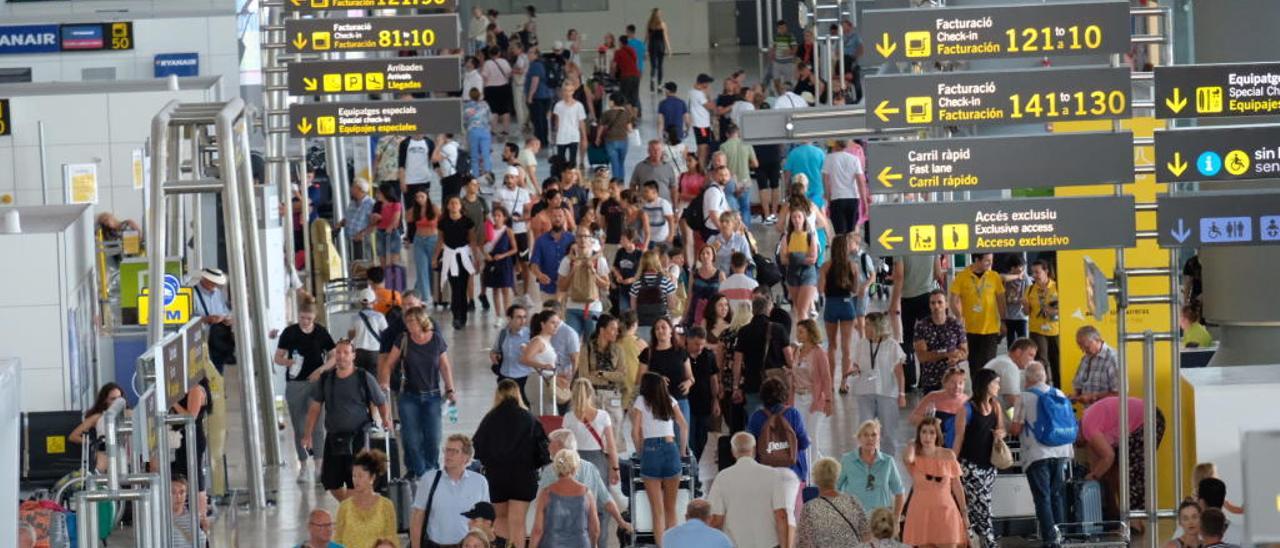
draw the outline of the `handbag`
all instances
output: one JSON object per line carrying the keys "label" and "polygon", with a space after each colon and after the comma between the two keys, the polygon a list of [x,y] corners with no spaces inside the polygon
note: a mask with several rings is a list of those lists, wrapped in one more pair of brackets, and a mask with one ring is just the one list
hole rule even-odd
{"label": "handbag", "polygon": [[434,501],[434,497],[439,483],[443,474],[443,470],[437,470],[437,472],[431,486],[428,496],[428,500],[425,509],[423,521],[423,525],[421,535],[421,545],[427,548],[441,546],[431,540],[427,526],[428,520],[431,513]]}
{"label": "handbag", "polygon": [[994,439],[990,460],[993,466],[1000,470],[1004,470],[1013,466],[1014,460],[1010,449],[1003,439],[999,438]]}
{"label": "handbag", "polygon": [[632,147],[643,147],[644,144],[642,139],[638,128],[633,128],[628,131],[628,145]]}

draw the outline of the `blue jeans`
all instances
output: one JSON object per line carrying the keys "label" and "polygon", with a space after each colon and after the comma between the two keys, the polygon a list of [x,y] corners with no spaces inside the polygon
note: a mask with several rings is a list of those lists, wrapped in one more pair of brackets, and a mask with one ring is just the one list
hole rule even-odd
{"label": "blue jeans", "polygon": [[584,315],[584,309],[576,305],[571,305],[565,308],[564,322],[570,326],[579,336],[583,340],[588,340],[594,332],[599,315],[597,312],[586,312]]}
{"label": "blue jeans", "polygon": [[606,141],[605,145],[605,149],[609,159],[612,176],[621,178],[625,172],[625,162],[628,150],[628,140],[621,140],[619,141]]}
{"label": "blue jeans", "polygon": [[737,185],[744,184],[737,181],[730,181],[724,191],[725,197],[730,207],[736,209],[740,214],[743,220],[744,226],[751,227],[751,208],[749,191],[744,190],[740,196],[735,195]]}
{"label": "blue jeans", "polygon": [[1032,493],[1042,543],[1049,546],[1056,545],[1055,526],[1066,522],[1067,518],[1065,507],[1065,469],[1068,459],[1060,458],[1046,458],[1034,462],[1026,467],[1026,476]]}
{"label": "blue jeans", "polygon": [[416,283],[414,287],[423,301],[427,303],[431,302],[433,293],[431,284],[432,264],[438,241],[438,236],[416,236],[413,241],[413,254],[416,273]]}
{"label": "blue jeans", "polygon": [[444,400],[439,390],[425,392],[402,392],[399,396],[398,408],[400,412],[402,445],[406,464],[411,478],[419,478],[429,470],[440,468],[439,458],[442,428],[442,407]]}
{"label": "blue jeans", "polygon": [[469,129],[467,133],[468,139],[469,151],[471,155],[471,175],[478,178],[483,174],[491,171],[491,153],[492,135],[490,129],[486,127],[484,128],[475,128]]}

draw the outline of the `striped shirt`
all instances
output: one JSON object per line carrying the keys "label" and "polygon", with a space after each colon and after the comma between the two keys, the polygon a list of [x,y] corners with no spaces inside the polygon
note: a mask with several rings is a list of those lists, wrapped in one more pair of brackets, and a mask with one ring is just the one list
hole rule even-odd
{"label": "striped shirt", "polygon": [[638,296],[641,289],[645,287],[660,286],[664,297],[668,295],[673,294],[676,290],[675,286],[671,279],[659,273],[651,273],[641,275],[637,282],[631,286],[631,296]]}

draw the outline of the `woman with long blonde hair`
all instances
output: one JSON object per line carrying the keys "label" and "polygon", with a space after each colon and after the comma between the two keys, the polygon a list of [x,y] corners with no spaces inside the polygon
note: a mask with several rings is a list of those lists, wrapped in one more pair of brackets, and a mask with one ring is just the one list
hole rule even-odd
{"label": "woman with long blonde hair", "polygon": [[663,19],[659,8],[653,8],[646,26],[646,45],[651,65],[650,91],[654,92],[664,81],[664,59],[671,52],[670,35],[667,25]]}
{"label": "woman with long blonde hair", "polygon": [[572,383],[572,394],[570,402],[570,412],[565,415],[563,426],[575,435],[578,445],[578,452],[582,459],[593,464],[603,474],[607,473],[606,480],[614,484],[620,477],[620,472],[614,422],[609,414],[596,407],[596,390],[589,379],[579,378]]}

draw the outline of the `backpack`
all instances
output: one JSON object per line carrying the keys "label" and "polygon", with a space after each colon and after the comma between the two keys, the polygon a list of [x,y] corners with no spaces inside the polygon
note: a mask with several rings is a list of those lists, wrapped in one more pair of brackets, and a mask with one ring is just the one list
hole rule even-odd
{"label": "backpack", "polygon": [[662,287],[661,279],[651,282],[646,282],[643,278],[637,282],[636,297],[636,312],[639,326],[652,326],[660,318],[667,314],[667,302]]}
{"label": "backpack", "polygon": [[463,175],[464,179],[468,177],[472,170],[470,153],[467,149],[459,148],[458,147],[456,161],[454,165],[454,173]]}
{"label": "backpack", "polygon": [[545,54],[543,57],[543,63],[546,73],[547,85],[554,90],[558,90],[562,85],[565,79],[565,75],[564,64],[561,59],[553,54]]}
{"label": "backpack", "polygon": [[1040,444],[1048,447],[1059,446],[1074,443],[1077,438],[1078,428],[1071,402],[1059,392],[1054,392],[1051,388],[1042,391],[1030,391],[1037,395],[1037,420],[1030,425],[1033,436]]}
{"label": "backpack", "polygon": [[793,467],[798,461],[798,439],[795,431],[785,417],[785,411],[775,414],[766,408],[761,408],[767,417],[761,431],[760,440],[756,447],[756,460],[761,464],[773,467]]}
{"label": "backpack", "polygon": [[691,200],[681,213],[681,219],[690,229],[699,233],[705,238],[707,237],[707,232],[705,215],[703,210],[704,198],[708,188],[714,183],[706,182],[693,200]]}
{"label": "backpack", "polygon": [[571,258],[572,267],[569,291],[569,301],[576,303],[591,303],[599,300],[599,288],[596,282],[596,268],[599,256],[594,254],[586,258],[576,257]]}

